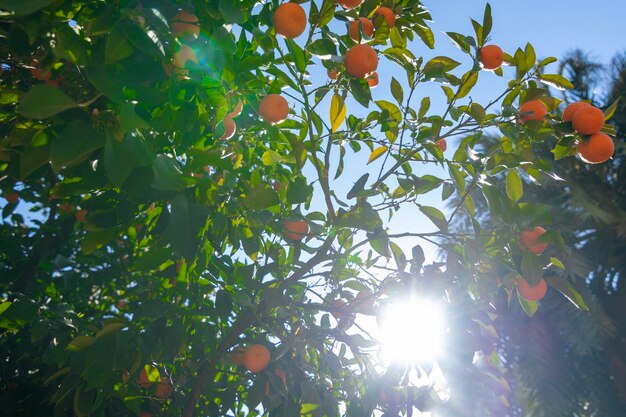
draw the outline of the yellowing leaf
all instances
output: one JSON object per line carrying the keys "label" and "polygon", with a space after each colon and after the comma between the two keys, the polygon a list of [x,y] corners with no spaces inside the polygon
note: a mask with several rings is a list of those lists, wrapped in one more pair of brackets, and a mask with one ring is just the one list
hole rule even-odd
{"label": "yellowing leaf", "polygon": [[375,149],[374,149],[370,155],[367,164],[369,164],[378,158],[386,152],[388,148],[386,147],[380,147]]}
{"label": "yellowing leaf", "polygon": [[331,101],[330,112],[330,117],[332,132],[335,132],[343,122],[346,116],[346,107],[343,99],[339,94],[334,94]]}

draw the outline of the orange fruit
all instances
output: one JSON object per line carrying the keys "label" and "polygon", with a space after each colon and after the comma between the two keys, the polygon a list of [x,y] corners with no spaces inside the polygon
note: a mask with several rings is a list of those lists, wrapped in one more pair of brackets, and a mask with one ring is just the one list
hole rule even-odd
{"label": "orange fruit", "polygon": [[276,33],[277,33],[287,39],[292,39],[297,37],[303,33],[306,27],[307,19],[304,9],[298,4],[289,2],[290,3],[284,3],[277,7],[273,16],[273,22]]}
{"label": "orange fruit", "polygon": [[615,147],[613,140],[606,134],[598,132],[585,139],[580,140],[577,146],[578,154],[583,161],[592,164],[597,164],[605,162],[613,156]]}
{"label": "orange fruit", "polygon": [[194,62],[192,63],[198,64],[198,58],[194,50],[190,47],[186,45],[182,45],[180,49],[175,53],[174,52],[173,61],[176,69],[181,70],[186,68],[189,62]]}
{"label": "orange fruit", "polygon": [[447,149],[447,142],[445,138],[441,138],[435,141],[435,145],[443,152],[445,152]]}
{"label": "orange fruit", "polygon": [[145,367],[144,367],[141,371],[137,379],[136,380],[136,384],[140,386],[141,387],[146,388],[151,387],[154,383],[155,382],[150,381],[146,372]]}
{"label": "orange fruit", "polygon": [[522,231],[520,235],[520,247],[525,251],[527,250],[534,254],[540,254],[544,252],[548,245],[547,243],[537,243],[537,241],[546,231],[542,226],[538,226],[534,228],[535,229]]}
{"label": "orange fruit", "polygon": [[141,412],[140,415],[140,417],[153,417],[153,414],[152,414],[148,412]]}
{"label": "orange fruit", "polygon": [[504,60],[504,54],[502,50],[499,46],[495,45],[486,45],[480,49],[480,61],[484,69],[490,70],[494,70],[500,67]]}
{"label": "orange fruit", "polygon": [[179,11],[173,18],[170,26],[173,36],[177,38],[181,38],[189,40],[195,39],[199,36],[200,30],[199,21],[197,16],[193,14],[186,11]]}
{"label": "orange fruit", "polygon": [[540,100],[530,100],[522,105],[519,110],[521,123],[524,123],[531,120],[545,120],[548,110],[545,104]]}
{"label": "orange fruit", "polygon": [[327,74],[329,79],[336,80],[338,77],[338,71],[335,69],[327,69]]}
{"label": "orange fruit", "polygon": [[379,80],[377,72],[374,72],[366,78],[367,81],[370,88],[374,88],[379,84]]}
{"label": "orange fruit", "polygon": [[288,117],[289,111],[289,104],[285,98],[278,94],[269,94],[261,100],[259,107],[259,112],[262,118],[268,123],[275,124],[282,122]]}
{"label": "orange fruit", "polygon": [[389,28],[393,28],[395,25],[396,20],[396,16],[395,14],[390,8],[386,7],[381,7],[375,11],[375,16],[383,16],[387,22],[389,27]]}
{"label": "orange fruit", "polygon": [[38,59],[32,59],[31,62],[31,66],[34,67],[30,69],[31,75],[36,79],[42,81],[46,81],[46,82],[50,80],[52,76],[52,72],[49,70],[42,70],[39,66],[40,64]]}
{"label": "orange fruit", "polygon": [[565,109],[562,115],[562,120],[565,121],[571,121],[574,115],[579,109],[583,107],[590,106],[590,104],[586,102],[575,102],[568,105]]}
{"label": "orange fruit", "polygon": [[360,44],[352,47],[348,50],[345,56],[345,66],[348,73],[354,77],[360,78],[364,78],[376,70],[378,66],[378,57],[376,51],[371,46],[364,44]]}
{"label": "orange fruit", "polygon": [[346,312],[345,314],[344,309],[347,303],[346,300],[342,299],[335,299],[333,302],[333,308],[334,306],[337,310],[332,311],[331,314],[338,320],[340,320],[346,317]]}
{"label": "orange fruit", "polygon": [[230,357],[232,362],[237,365],[243,365],[244,361],[245,349],[241,347],[237,347],[239,348],[236,348],[230,353]]}
{"label": "orange fruit", "polygon": [[338,0],[337,3],[346,10],[349,10],[357,7],[360,6],[363,1],[364,0]]}
{"label": "orange fruit", "polygon": [[359,21],[361,22],[362,30],[364,34],[370,37],[373,36],[374,30],[372,21],[368,19],[363,17],[359,17],[359,20],[352,21],[349,27],[349,35],[356,43],[359,39]]}
{"label": "orange fruit", "polygon": [[546,295],[548,287],[546,281],[542,278],[536,286],[532,287],[524,278],[520,278],[516,284],[519,295],[524,299],[528,301],[538,301],[542,299]]}
{"label": "orange fruit", "polygon": [[79,222],[83,223],[86,221],[87,215],[88,214],[87,210],[78,210],[75,215],[76,220]]}
{"label": "orange fruit", "polygon": [[238,117],[242,112],[243,110],[243,104],[241,100],[239,98],[234,110],[227,114],[232,118]]}
{"label": "orange fruit", "polygon": [[223,140],[227,140],[233,137],[235,133],[236,129],[236,124],[230,115],[226,115],[223,120],[223,125],[225,130],[223,135],[222,135],[220,139]]}
{"label": "orange fruit", "polygon": [[283,226],[284,236],[288,239],[298,241],[302,240],[308,233],[310,229],[307,220],[293,221],[286,220],[283,222]]}
{"label": "orange fruit", "polygon": [[605,117],[603,112],[598,108],[591,106],[583,106],[575,112],[572,118],[572,125],[576,131],[582,135],[591,135],[600,131],[605,123]]}
{"label": "orange fruit", "polygon": [[4,196],[8,203],[11,204],[16,204],[19,200],[19,196],[17,192],[13,191],[8,191]]}
{"label": "orange fruit", "polygon": [[156,389],[154,393],[154,396],[161,399],[165,399],[169,397],[172,391],[172,385],[170,379],[167,377],[161,377]]}
{"label": "orange fruit", "polygon": [[248,371],[256,373],[263,371],[267,367],[270,362],[271,358],[270,353],[267,347],[263,345],[259,344],[253,344],[246,349],[244,356],[244,365]]}
{"label": "orange fruit", "polygon": [[371,309],[375,306],[375,300],[374,296],[368,291],[366,290],[362,290],[357,293],[357,294],[355,298],[355,301],[359,307],[366,309]]}

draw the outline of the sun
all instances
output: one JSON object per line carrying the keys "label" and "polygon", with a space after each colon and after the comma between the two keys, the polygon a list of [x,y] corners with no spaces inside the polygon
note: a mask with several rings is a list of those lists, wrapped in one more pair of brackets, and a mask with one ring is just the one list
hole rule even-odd
{"label": "sun", "polygon": [[395,363],[414,362],[421,363],[435,360],[440,357],[445,344],[446,324],[443,306],[439,303],[430,300],[415,298],[411,298],[402,302],[389,304],[383,309],[380,324],[380,340],[384,362],[388,364]]}

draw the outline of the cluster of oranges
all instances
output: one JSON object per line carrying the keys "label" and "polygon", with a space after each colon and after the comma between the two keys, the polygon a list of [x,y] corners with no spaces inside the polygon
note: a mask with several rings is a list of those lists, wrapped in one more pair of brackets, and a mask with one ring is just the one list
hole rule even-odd
{"label": "cluster of oranges", "polygon": [[[538,242],[539,238],[547,231],[541,226],[537,226],[531,230],[525,230],[520,233],[519,242],[519,246],[522,251],[527,251],[536,255],[542,254],[547,248],[548,244]],[[547,282],[542,278],[533,287],[525,278],[519,278],[516,283],[517,291],[522,298],[528,301],[538,301],[545,297],[548,287]]]}
{"label": "cluster of oranges", "polygon": [[572,123],[572,127],[583,137],[578,141],[577,150],[581,159],[587,163],[596,164],[605,162],[613,156],[615,147],[612,139],[607,135],[599,131],[604,127],[605,121],[604,113],[599,109],[586,102],[580,101],[568,105],[562,116],[563,121]]}

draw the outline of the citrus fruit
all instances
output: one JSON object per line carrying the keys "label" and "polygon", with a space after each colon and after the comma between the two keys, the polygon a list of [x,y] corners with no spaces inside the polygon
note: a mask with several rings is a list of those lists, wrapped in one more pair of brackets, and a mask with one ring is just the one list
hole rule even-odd
{"label": "citrus fruit", "polygon": [[171,394],[172,390],[172,385],[170,379],[167,377],[161,377],[156,389],[154,393],[154,396],[161,399],[166,399]]}
{"label": "citrus fruit", "polygon": [[356,43],[359,39],[359,22],[361,22],[362,32],[369,37],[373,36],[374,30],[372,21],[364,17],[360,17],[359,20],[352,21],[349,27],[349,35]]}
{"label": "citrus fruit", "polygon": [[271,359],[270,353],[267,347],[263,345],[259,344],[254,344],[245,349],[244,360],[244,365],[248,371],[256,373],[263,371],[268,365]]}
{"label": "citrus fruit", "polygon": [[504,60],[504,54],[502,50],[499,46],[495,45],[486,45],[480,49],[480,61],[484,69],[491,70],[495,70],[501,66]]}
{"label": "citrus fruit", "polygon": [[347,303],[346,300],[342,299],[335,299],[333,302],[333,307],[337,310],[333,310],[331,314],[338,320],[340,320],[346,317],[346,313],[343,311]]}
{"label": "citrus fruit", "polygon": [[283,222],[284,236],[288,239],[296,241],[300,241],[308,234],[309,230],[309,226],[307,220],[293,221],[287,220]]}
{"label": "citrus fruit", "polygon": [[377,72],[374,72],[366,78],[367,81],[370,88],[374,88],[375,87],[379,84],[379,80]]}
{"label": "citrus fruit", "polygon": [[4,196],[4,197],[10,205],[11,204],[16,204],[19,200],[19,196],[17,192],[13,191],[8,191]]}
{"label": "citrus fruit", "polygon": [[546,281],[543,279],[540,280],[536,286],[531,286],[524,278],[520,278],[516,284],[519,295],[524,299],[528,301],[538,301],[542,299],[546,295],[548,287]]}
{"label": "citrus fruit", "polygon": [[239,98],[233,110],[227,114],[232,118],[238,117],[242,112],[243,110],[243,103]]}
{"label": "citrus fruit", "polygon": [[613,156],[615,147],[613,140],[606,134],[598,132],[585,139],[580,140],[577,146],[578,154],[583,161],[592,164],[597,164],[605,162]]}
{"label": "citrus fruit", "polygon": [[186,68],[189,62],[193,63],[198,64],[198,58],[194,50],[190,47],[186,45],[182,45],[180,49],[174,54],[173,61],[176,69],[180,70]]}
{"label": "citrus fruit", "polygon": [[357,293],[357,294],[355,298],[355,301],[359,307],[366,309],[371,309],[375,306],[375,300],[374,296],[368,291],[366,290],[362,290]]}
{"label": "citrus fruit", "polygon": [[346,71],[351,75],[358,78],[364,78],[376,70],[378,66],[378,57],[376,51],[371,46],[364,44],[360,44],[352,47],[348,50],[345,56],[345,63]]}
{"label": "citrus fruit", "polygon": [[582,135],[591,135],[600,131],[605,123],[605,117],[603,112],[598,108],[591,106],[583,106],[575,112],[572,118],[572,125],[576,131]]}
{"label": "citrus fruit", "polygon": [[347,10],[349,10],[357,7],[364,1],[362,0],[338,0],[337,3],[342,7]]}
{"label": "citrus fruit", "polygon": [[537,225],[534,229],[522,231],[520,235],[520,245],[523,250],[527,250],[534,254],[540,254],[544,252],[548,245],[547,243],[537,243],[537,240],[547,231],[542,227]]}
{"label": "citrus fruit", "polygon": [[545,120],[548,110],[545,104],[540,100],[530,100],[522,105],[519,110],[520,115],[520,119],[522,123],[533,120]]}
{"label": "citrus fruit", "polygon": [[137,379],[136,380],[136,384],[140,386],[141,387],[146,388],[150,387],[155,383],[151,381],[150,380],[146,371],[145,366],[141,371]]}
{"label": "citrus fruit", "polygon": [[590,106],[590,104],[589,103],[580,101],[581,102],[575,102],[568,105],[565,109],[562,115],[562,120],[565,121],[571,121],[574,115],[579,109],[583,107]]}
{"label": "citrus fruit", "polygon": [[383,16],[387,22],[389,27],[389,28],[393,28],[395,25],[396,20],[396,16],[395,14],[390,8],[386,7],[381,7],[375,11],[375,16]]}
{"label": "citrus fruit", "polygon": [[303,33],[306,27],[307,19],[304,9],[299,4],[290,2],[288,3],[284,3],[277,7],[273,16],[273,22],[276,33],[277,33],[287,39],[292,39],[297,37]]}
{"label": "citrus fruit", "polygon": [[338,77],[338,71],[335,69],[327,69],[327,74],[329,79],[336,80]]}
{"label": "citrus fruit", "polygon": [[282,122],[288,117],[289,111],[289,105],[286,99],[280,95],[276,94],[269,94],[261,100],[259,107],[259,112],[262,118],[268,123],[275,124]]}
{"label": "citrus fruit", "polygon": [[[286,373],[284,370],[280,369],[276,369],[275,368],[274,373],[278,378],[280,378],[284,386],[286,386]],[[266,384],[266,388],[265,390],[266,396],[269,395],[270,389],[270,385],[269,380]]]}
{"label": "citrus fruit", "polygon": [[198,37],[200,32],[200,27],[198,23],[198,17],[195,15],[186,11],[181,11],[173,17],[170,25],[173,36],[177,38],[181,38],[185,39],[190,40],[194,39]]}
{"label": "citrus fruit", "polygon": [[447,149],[447,142],[445,138],[441,138],[435,141],[435,145],[443,152],[445,152]]}

